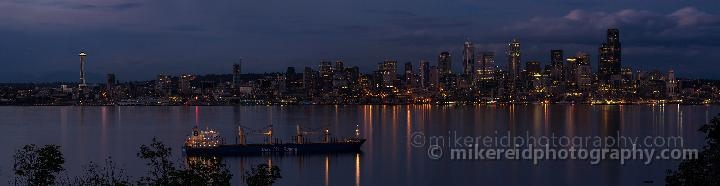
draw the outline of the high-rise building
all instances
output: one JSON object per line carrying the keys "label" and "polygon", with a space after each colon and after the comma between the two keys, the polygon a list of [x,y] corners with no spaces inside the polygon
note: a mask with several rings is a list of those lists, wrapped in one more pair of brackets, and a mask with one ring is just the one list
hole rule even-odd
{"label": "high-rise building", "polygon": [[309,67],[305,67],[303,74],[303,86],[306,91],[307,95],[311,97],[314,96],[317,91],[318,85],[318,76],[317,71],[316,71]]}
{"label": "high-rise building", "polygon": [[446,52],[441,52],[438,58],[438,65],[437,67],[439,72],[439,76],[447,75],[452,73],[452,65],[451,56],[449,52],[445,51]]}
{"label": "high-rise building", "polygon": [[183,95],[188,95],[192,94],[192,88],[191,83],[195,78],[195,76],[193,75],[188,74],[184,74],[179,77],[179,79],[178,92]]}
{"label": "high-rise building", "polygon": [[471,80],[475,72],[475,67],[474,65],[476,61],[475,58],[475,49],[471,41],[465,41],[463,49],[463,74],[468,77],[467,78]]}
{"label": "high-rise building", "polygon": [[494,78],[495,66],[494,53],[492,52],[480,52],[479,56],[481,57],[477,60],[477,79],[480,80],[490,80]]}
{"label": "high-rise building", "polygon": [[619,76],[621,73],[621,45],[619,37],[619,29],[608,29],[607,32],[606,42],[602,43],[599,48],[598,75],[598,79],[601,81],[607,82],[613,79],[613,76]]}
{"label": "high-rise building", "polygon": [[676,96],[677,92],[677,88],[678,82],[675,76],[674,71],[675,70],[669,70],[667,74],[666,85],[666,95],[671,98],[673,98]]}
{"label": "high-rise building", "polygon": [[337,60],[335,63],[334,69],[336,70],[340,70],[345,68],[344,66],[344,62],[341,60]]}
{"label": "high-rise building", "polygon": [[404,65],[404,81],[406,86],[411,88],[414,81],[414,75],[413,71],[412,62],[406,62]]}
{"label": "high-rise building", "polygon": [[481,52],[477,61],[477,66],[476,87],[478,88],[480,95],[484,97],[488,97],[492,96],[494,91],[496,88],[497,84],[495,60],[494,52]]}
{"label": "high-rise building", "polygon": [[333,76],[334,78],[333,66],[331,62],[329,61],[321,61],[321,63],[319,67],[320,82],[320,86],[319,87],[323,92],[330,91],[332,90]]}
{"label": "high-rise building", "polygon": [[386,87],[390,87],[395,85],[395,81],[397,78],[397,61],[393,60],[386,60],[379,64],[379,69],[377,70],[381,73],[382,77],[382,85]]}
{"label": "high-rise building", "polygon": [[242,59],[240,59],[239,63],[237,63],[233,64],[233,71],[232,88],[235,89],[239,88],[240,80],[241,69]]}
{"label": "high-rise building", "polygon": [[171,94],[172,86],[172,81],[171,76],[162,74],[158,74],[157,77],[155,87],[156,85],[156,89],[161,95],[166,96],[170,95]]}
{"label": "high-rise building", "polygon": [[86,57],[87,55],[86,53],[81,51],[78,55],[80,58],[80,78],[78,86],[81,93],[82,94],[83,94],[87,85],[86,83],[85,70]]}
{"label": "high-rise building", "polygon": [[525,70],[529,75],[540,74],[541,72],[541,66],[539,61],[535,60],[530,60],[532,61],[527,61],[525,66]]}
{"label": "high-rise building", "polygon": [[333,78],[332,83],[334,88],[345,87],[346,87],[347,83],[346,77],[344,64],[342,60],[338,60],[335,62],[335,66],[333,68]]}
{"label": "high-rise building", "polygon": [[509,78],[513,80],[517,80],[519,77],[521,70],[521,61],[520,63],[521,58],[520,45],[519,41],[517,39],[513,39],[508,45],[507,49],[508,65],[508,72]]}
{"label": "high-rise building", "polygon": [[418,74],[419,72],[420,86],[423,87],[428,87],[430,78],[430,65],[428,61],[422,60],[421,60],[419,65],[419,69]]}
{"label": "high-rise building", "polygon": [[556,82],[564,81],[564,76],[563,72],[565,68],[564,67],[564,61],[563,50],[551,50],[550,60],[551,62],[550,67],[551,65],[551,72],[550,76],[553,81],[558,81]]}
{"label": "high-rise building", "polygon": [[286,84],[290,84],[290,82],[292,82],[296,80],[296,74],[295,67],[287,67],[285,75]]}
{"label": "high-rise building", "polygon": [[506,82],[507,91],[505,96],[510,100],[517,100],[518,86],[520,83],[521,65],[520,61],[521,59],[520,44],[517,39],[513,39],[508,45],[507,49],[508,67],[508,71],[507,75]]}
{"label": "high-rise building", "polygon": [[117,82],[115,74],[111,73],[109,73],[108,75],[107,73],[106,86],[106,97],[110,99],[113,99],[115,94],[115,90],[116,82]]}
{"label": "high-rise building", "polygon": [[428,87],[435,87],[439,86],[439,82],[440,70],[435,66],[430,66],[429,69],[429,82]]}
{"label": "high-rise building", "polygon": [[567,83],[566,84],[569,91],[573,91],[575,93],[587,93],[591,90],[592,76],[592,72],[590,62],[589,54],[582,52],[578,52],[575,56],[567,58],[566,71],[565,75]]}

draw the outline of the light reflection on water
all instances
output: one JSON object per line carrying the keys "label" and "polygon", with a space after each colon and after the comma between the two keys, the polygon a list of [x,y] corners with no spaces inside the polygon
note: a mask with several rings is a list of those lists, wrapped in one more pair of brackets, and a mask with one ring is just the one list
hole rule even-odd
{"label": "light reflection on water", "polygon": [[[678,161],[656,161],[649,165],[636,162],[620,165],[616,162],[605,161],[598,165],[591,165],[585,161],[542,161],[537,165],[524,161],[468,161],[430,160],[425,150],[411,147],[406,137],[415,131],[423,131],[428,135],[447,135],[449,131],[457,131],[459,135],[483,136],[508,131],[514,135],[532,135],[613,136],[619,131],[625,136],[684,136],[686,146],[699,147],[704,142],[697,129],[720,111],[719,106],[651,105],[537,105],[485,105],[465,106],[409,105],[315,106],[181,107],[0,107],[0,116],[5,120],[0,125],[5,134],[0,136],[0,147],[3,151],[0,157],[0,181],[9,179],[12,162],[12,152],[28,143],[61,145],[67,160],[66,167],[71,173],[80,173],[81,165],[91,161],[100,162],[109,155],[136,177],[145,172],[144,163],[135,157],[140,144],[148,144],[155,135],[175,149],[176,159],[181,159],[180,145],[192,126],[209,127],[219,130],[228,142],[233,142],[238,123],[258,130],[273,124],[274,136],[288,140],[294,134],[296,126],[311,128],[331,127],[335,136],[352,136],[356,125],[360,126],[362,136],[368,139],[362,148],[363,154],[343,154],[269,157],[236,157],[224,158],[234,175],[233,181],[240,184],[242,172],[259,163],[266,163],[280,166],[283,176],[278,185],[432,185],[505,184],[524,185],[536,183],[607,185],[635,185],[649,179],[661,184],[666,169],[675,167]],[[262,142],[262,137],[248,138],[248,142]]]}

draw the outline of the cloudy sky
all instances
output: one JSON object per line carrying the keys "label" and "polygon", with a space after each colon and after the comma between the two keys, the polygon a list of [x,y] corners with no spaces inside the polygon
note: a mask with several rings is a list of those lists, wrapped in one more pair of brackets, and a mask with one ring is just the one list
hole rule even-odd
{"label": "cloudy sky", "polygon": [[720,78],[720,1],[662,0],[617,1],[593,0],[539,1],[535,0],[490,2],[477,0],[216,0],[209,1],[188,0],[0,0],[0,74],[0,82],[76,81],[78,74],[78,52],[83,49],[89,54],[87,68],[91,82],[101,82],[105,73],[115,73],[121,81],[151,79],[158,73],[172,74],[189,73],[199,74],[214,73],[229,73],[233,63],[243,58],[243,72],[272,72],[283,71],[289,66],[301,67],[308,66],[316,67],[321,60],[344,60],[346,65],[358,65],[364,73],[373,70],[378,62],[387,59],[416,63],[424,58],[435,64],[437,53],[447,50],[453,55],[454,68],[458,70],[463,41],[467,38],[474,42],[479,50],[497,52],[496,63],[502,67],[506,67],[506,59],[502,55],[505,43],[517,36],[521,42],[523,64],[527,60],[538,60],[547,65],[550,49],[563,49],[567,55],[585,51],[592,55],[593,69],[597,66],[597,46],[604,41],[605,30],[609,27],[620,28],[623,47],[623,65],[646,70],[663,70],[674,69],[679,76],[695,78]]}

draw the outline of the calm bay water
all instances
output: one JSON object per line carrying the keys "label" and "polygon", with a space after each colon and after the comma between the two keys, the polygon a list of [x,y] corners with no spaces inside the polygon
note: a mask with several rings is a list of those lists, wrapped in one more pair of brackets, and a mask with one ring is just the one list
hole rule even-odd
{"label": "calm bay water", "polygon": [[[603,161],[595,166],[584,160],[543,160],[537,166],[526,160],[468,160],[430,159],[425,148],[412,148],[407,137],[415,131],[422,131],[427,135],[447,135],[449,131],[455,131],[462,136],[487,136],[496,131],[536,135],[602,136],[615,135],[618,130],[625,136],[683,136],[685,147],[698,148],[704,144],[703,135],[696,130],[720,111],[720,106],[650,105],[608,105],[604,106],[580,105],[541,105],[441,106],[420,105],[414,106],[277,106],[207,107],[185,106],[161,107],[0,107],[0,150],[0,183],[4,183],[12,177],[12,154],[24,144],[60,144],[66,159],[65,167],[70,175],[77,175],[89,161],[101,162],[109,156],[135,178],[146,173],[145,164],[135,156],[141,144],[150,144],[152,137],[157,137],[173,148],[176,160],[183,159],[180,148],[193,125],[218,129],[228,142],[233,142],[237,123],[258,130],[272,124],[275,137],[290,139],[298,127],[313,129],[329,127],[335,136],[352,136],[356,125],[360,125],[361,135],[369,140],[362,147],[362,153],[354,154],[224,158],[234,175],[234,184],[242,184],[240,176],[244,170],[257,163],[269,163],[280,166],[283,178],[278,181],[278,185],[467,185],[472,184],[495,185],[530,185],[534,184],[573,185],[637,185],[652,179],[654,185],[662,185],[666,169],[675,169],[679,160],[657,160],[646,166],[640,161],[631,161],[623,165],[616,161]],[[262,137],[254,136],[247,141],[262,142]]]}

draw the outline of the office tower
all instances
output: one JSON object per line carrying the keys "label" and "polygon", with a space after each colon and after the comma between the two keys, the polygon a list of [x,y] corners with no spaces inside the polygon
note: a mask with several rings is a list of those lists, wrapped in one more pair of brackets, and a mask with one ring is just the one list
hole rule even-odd
{"label": "office tower", "polygon": [[296,80],[296,74],[295,67],[287,67],[285,75],[285,83],[287,88],[291,87],[290,84]]}
{"label": "office tower", "polygon": [[463,49],[463,74],[470,80],[471,80],[475,71],[474,63],[476,62],[475,57],[475,49],[471,41],[465,41]]}
{"label": "office tower", "polygon": [[84,93],[84,89],[85,89],[87,85],[86,83],[85,72],[85,66],[87,53],[81,51],[78,55],[80,58],[80,77],[79,84],[78,86],[81,93],[81,94]]}
{"label": "office tower", "polygon": [[520,44],[518,40],[517,39],[513,39],[508,45],[507,51],[508,63],[508,74],[510,79],[513,80],[517,80],[519,77],[521,69],[520,65],[521,55],[520,48]]}
{"label": "office tower", "polygon": [[412,62],[406,62],[404,65],[404,79],[405,83],[408,88],[412,87],[412,85],[414,81],[414,75],[413,71]]}
{"label": "office tower", "polygon": [[339,60],[338,59],[332,69],[333,73],[332,84],[334,89],[335,88],[347,87],[346,75],[345,74],[345,69],[343,61]]}
{"label": "office tower", "polygon": [[179,81],[179,88],[178,92],[183,95],[188,95],[192,94],[192,88],[191,83],[195,78],[195,76],[193,75],[188,74],[184,74],[180,76]]}
{"label": "office tower", "polygon": [[447,75],[452,73],[452,64],[451,57],[449,52],[445,51],[446,52],[441,52],[438,58],[438,65],[437,67],[439,72],[439,76]]}
{"label": "office tower", "polygon": [[157,74],[156,85],[156,89],[161,95],[166,96],[170,94],[171,92],[172,81],[170,76],[168,75],[159,74],[158,76]]}
{"label": "office tower", "polygon": [[482,52],[478,55],[481,57],[477,60],[477,69],[478,79],[480,80],[484,80],[493,79],[494,75],[495,68],[494,53],[492,52]]}
{"label": "office tower", "polygon": [[303,74],[303,86],[306,90],[307,96],[313,96],[317,90],[318,84],[318,76],[316,71],[309,67],[305,67]]}
{"label": "office tower", "polygon": [[592,78],[592,72],[588,54],[583,52],[578,52],[575,56],[567,58],[566,71],[565,76],[567,88],[571,91],[575,93],[589,93],[591,88]]}
{"label": "office tower", "polygon": [[496,85],[495,71],[496,71],[495,67],[494,52],[480,52],[476,67],[477,67],[477,74],[476,81],[481,95],[486,97],[491,95]]}
{"label": "office tower", "polygon": [[520,62],[521,58],[520,45],[519,41],[517,39],[513,39],[508,45],[507,49],[508,67],[507,77],[505,78],[507,90],[505,95],[508,99],[512,101],[517,99],[516,95],[518,92],[518,85],[521,81],[520,80],[521,65]]}
{"label": "office tower", "polygon": [[233,64],[233,73],[232,86],[230,86],[234,89],[236,89],[239,87],[240,81],[241,67],[242,59],[237,63]]}
{"label": "office tower", "polygon": [[324,92],[331,91],[333,87],[333,79],[334,75],[332,63],[329,61],[322,61],[319,67],[320,83],[320,84],[319,88]]}
{"label": "office tower", "polygon": [[114,97],[114,90],[117,82],[115,74],[109,73],[108,75],[107,73],[106,84],[106,97],[110,99],[113,99]]}
{"label": "office tower", "polygon": [[598,75],[598,79],[601,81],[607,82],[613,79],[613,76],[620,75],[621,73],[621,44],[619,40],[619,29],[608,29],[607,32],[606,42],[602,43],[599,48]]}
{"label": "office tower", "polygon": [[360,71],[358,66],[352,66],[354,67],[346,68],[345,70],[347,82],[352,85],[358,84],[360,79]]}
{"label": "office tower", "polygon": [[529,75],[540,74],[541,72],[541,66],[539,61],[535,60],[530,60],[532,61],[527,61],[526,64],[525,70]]}
{"label": "office tower", "polygon": [[674,71],[675,70],[669,70],[667,74],[666,83],[666,95],[671,98],[673,98],[676,96],[677,90],[677,86],[678,82],[675,76]]}
{"label": "office tower", "polygon": [[565,68],[564,65],[564,61],[563,50],[551,50],[550,60],[551,62],[550,66],[551,68],[550,77],[552,81],[561,82],[559,81],[564,81],[564,76],[563,72]]}
{"label": "office tower", "polygon": [[381,74],[382,81],[382,85],[386,87],[390,87],[394,86],[394,83],[397,77],[397,61],[391,60],[386,60],[381,63],[379,63],[379,67],[378,70]]}
{"label": "office tower", "polygon": [[439,85],[439,81],[440,71],[436,66],[430,66],[429,69],[429,82],[428,87],[436,87]]}
{"label": "office tower", "polygon": [[428,87],[430,78],[430,65],[428,61],[422,60],[421,60],[419,65],[419,69],[418,74],[419,72],[420,86],[423,87]]}

